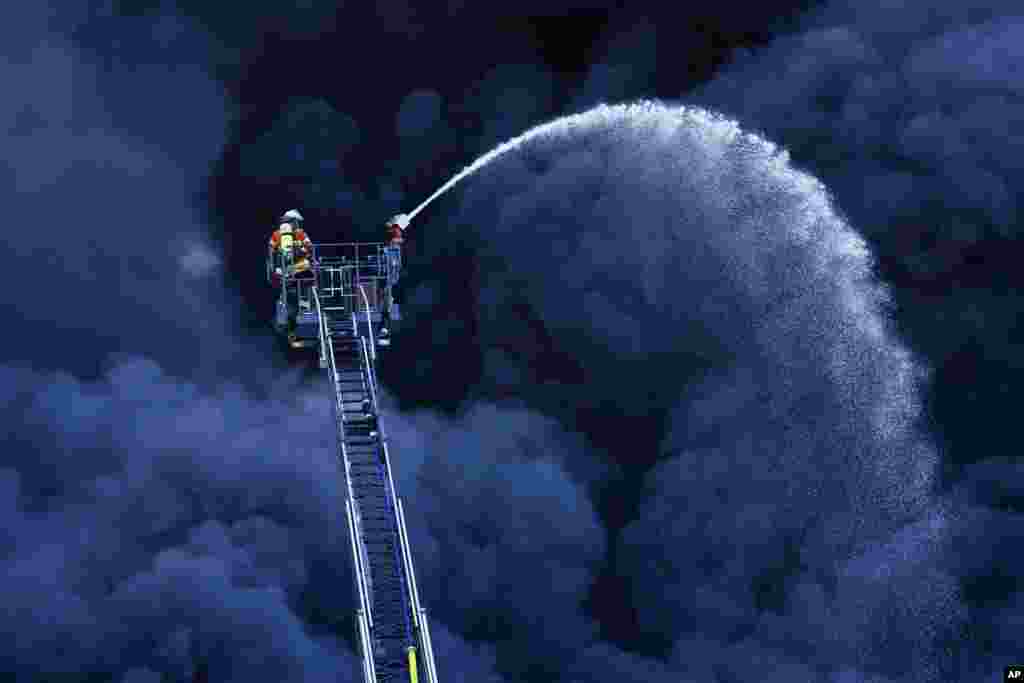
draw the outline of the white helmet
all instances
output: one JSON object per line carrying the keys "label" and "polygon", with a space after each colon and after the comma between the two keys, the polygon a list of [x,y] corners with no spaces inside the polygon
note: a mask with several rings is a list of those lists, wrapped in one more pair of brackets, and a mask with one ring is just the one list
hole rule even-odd
{"label": "white helmet", "polygon": [[300,226],[304,219],[297,209],[291,209],[283,214],[280,220],[281,223],[294,223]]}

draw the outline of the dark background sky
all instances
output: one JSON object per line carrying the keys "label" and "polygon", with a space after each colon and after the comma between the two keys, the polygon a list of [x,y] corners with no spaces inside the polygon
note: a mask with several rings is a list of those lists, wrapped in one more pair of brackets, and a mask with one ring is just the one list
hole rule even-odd
{"label": "dark background sky", "polygon": [[[875,681],[991,681],[1023,651],[1024,571],[1017,561],[1024,495],[1016,427],[1022,371],[1020,181],[1024,176],[1024,17],[1013,2],[746,2],[727,0],[700,8],[664,2],[405,2],[52,2],[0,10],[4,232],[0,477],[2,594],[0,674],[18,681],[350,681],[353,604],[326,386],[312,367],[287,357],[270,335],[262,258],[274,216],[298,206],[314,240],[378,239],[384,218],[414,206],[477,155],[539,123],[608,103],[655,97],[666,105],[582,119],[574,133],[540,137],[473,176],[425,211],[409,229],[406,320],[383,367],[396,466],[443,681],[745,681]],[[677,105],[706,107],[726,119],[679,113]]]}

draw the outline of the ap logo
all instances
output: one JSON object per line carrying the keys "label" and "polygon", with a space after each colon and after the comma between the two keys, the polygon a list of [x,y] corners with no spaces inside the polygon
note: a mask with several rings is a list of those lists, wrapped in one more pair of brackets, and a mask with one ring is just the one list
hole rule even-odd
{"label": "ap logo", "polygon": [[1004,682],[1024,683],[1024,665],[1012,665],[1005,668],[1004,677]]}

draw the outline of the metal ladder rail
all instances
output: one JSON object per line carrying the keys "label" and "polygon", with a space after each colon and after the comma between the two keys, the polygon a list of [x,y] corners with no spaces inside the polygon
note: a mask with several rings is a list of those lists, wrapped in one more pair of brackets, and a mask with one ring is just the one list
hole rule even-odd
{"label": "metal ladder rail", "polygon": [[[351,497],[348,506],[356,523],[350,530],[358,536],[360,582],[366,587],[365,593],[370,614],[374,617],[364,642],[364,673],[373,673],[372,683],[394,680],[395,663],[381,658],[378,646],[384,641],[393,640],[394,620],[386,606],[393,603],[394,581],[387,567],[380,567],[376,527],[380,527],[382,511],[387,519],[389,510],[379,510],[380,495],[360,484],[354,470],[357,463],[361,466],[367,465],[366,442],[343,427],[346,423],[345,414],[355,412],[348,408],[353,404],[362,405],[367,396],[365,379],[360,375],[360,389],[346,389],[341,387],[338,361],[334,339],[329,339],[332,367],[338,382],[335,389],[342,416],[343,434],[343,445],[347,463],[347,481]],[[353,364],[343,370],[350,375],[356,370],[354,361],[358,361],[358,352],[350,345],[346,360]],[[378,608],[383,608],[385,612],[378,614]]]}
{"label": "metal ladder rail", "polygon": [[[345,429],[346,449],[350,464],[349,474],[356,510],[363,510],[357,516],[363,536],[361,545],[366,551],[365,566],[369,573],[368,582],[372,588],[370,599],[375,622],[371,642],[384,648],[381,652],[374,651],[376,673],[379,681],[399,679],[407,680],[404,656],[413,638],[408,620],[409,609],[406,583],[402,571],[394,507],[381,471],[381,446],[378,426],[377,439],[367,439],[369,434],[356,434]],[[359,399],[342,401],[342,412],[358,413],[362,410],[350,410],[345,406],[375,398],[374,378],[365,339],[355,342],[346,336],[345,342],[348,382],[353,383],[352,375],[358,373],[361,392],[350,388],[345,392],[358,393]],[[334,355],[334,367],[338,367],[337,350],[333,338],[327,341]],[[368,473],[367,468],[375,472],[376,485],[362,479]],[[363,475],[355,476],[353,470],[357,462]],[[353,315],[353,327],[358,323]],[[410,668],[409,678],[414,676]]]}
{"label": "metal ladder rail", "polygon": [[315,286],[313,292],[319,320],[321,349],[321,364],[329,370],[335,394],[335,414],[338,443],[345,476],[346,496],[346,513],[350,536],[350,542],[359,606],[357,613],[358,634],[362,653],[362,667],[365,683],[377,683],[376,668],[372,654],[371,633],[373,627],[373,616],[370,595],[370,588],[367,582],[367,563],[358,516],[353,505],[355,498],[351,483],[350,462],[347,454],[344,424],[344,412],[334,351],[328,332],[328,323],[326,315],[321,308],[317,290]]}
{"label": "metal ladder rail", "polygon": [[[371,644],[378,639],[371,634],[377,631],[376,627],[367,628],[365,619],[359,619],[360,637],[364,654],[363,670],[368,681],[383,681],[398,678],[418,683],[416,645],[425,668],[426,683],[437,683],[436,666],[425,610],[420,604],[402,505],[395,490],[387,446],[378,423],[375,447],[377,459],[376,465],[383,491],[384,510],[373,510],[384,515],[375,521],[386,523],[387,528],[385,545],[390,545],[393,552],[393,567],[378,567],[383,579],[390,579],[392,587],[396,579],[402,614],[404,643],[408,658],[407,670],[394,660],[377,662]],[[335,346],[327,316],[322,313],[320,317],[321,365],[329,365],[335,383],[336,409],[341,417],[339,430],[346,467],[346,478],[351,499],[346,507],[350,518],[350,534],[361,537],[357,546],[353,539],[353,555],[356,562],[361,601],[366,600],[365,611],[371,618],[374,612],[373,580],[374,564],[367,556],[367,541],[356,502],[359,496],[353,483],[349,447],[365,449],[369,445],[344,429],[345,403],[343,393],[361,393],[361,400],[369,400],[376,415],[377,405],[374,344],[368,298],[360,286],[370,341],[364,337],[348,346],[348,361],[357,361],[363,392],[352,389],[343,390],[340,384]],[[351,317],[353,341],[357,337],[358,321],[354,310]],[[345,370],[351,376],[356,370],[356,362]],[[387,638],[394,642],[396,633]],[[319,306],[318,294],[313,294]],[[363,457],[369,454],[362,449]]]}
{"label": "metal ladder rail", "polygon": [[[414,590],[411,577],[406,562],[407,549],[404,544],[403,528],[399,510],[400,503],[395,490],[386,441],[382,436],[382,431],[378,425],[378,434],[381,460],[379,466],[380,477],[385,489],[385,494],[391,518],[395,543],[394,548],[395,563],[401,583],[404,589],[402,593],[402,601],[408,646],[415,644],[414,631],[417,620],[412,594]],[[368,301],[364,289],[360,287],[366,309],[367,322],[370,338],[369,343],[365,337],[360,340],[360,349],[362,353],[362,366],[365,384],[371,393],[370,401],[376,415],[378,407],[377,402],[375,367],[368,347],[372,348],[374,344]]]}
{"label": "metal ladder rail", "polygon": [[[426,683],[437,683],[436,665],[426,612],[420,602],[405,521],[404,508],[400,499],[396,499],[401,551],[408,581],[414,627],[419,645],[420,659],[425,663]],[[411,653],[410,667],[415,668],[415,659]],[[385,444],[385,457],[387,455]]]}
{"label": "metal ladder rail", "polygon": [[[360,283],[359,289],[364,305],[366,320],[366,324],[370,341],[370,360],[376,363],[376,342],[372,326],[371,317],[371,313],[367,296],[364,287]],[[377,407],[375,395],[372,401],[375,411]],[[371,375],[373,375],[373,365],[368,365]],[[374,381],[376,377],[371,377]],[[354,331],[358,328],[353,327]]]}
{"label": "metal ladder rail", "polygon": [[[380,429],[382,454],[381,470],[394,511],[395,530],[397,534],[396,561],[401,563],[402,571],[406,592],[403,596],[403,604],[410,635],[415,643],[419,645],[420,657],[424,663],[427,683],[437,683],[436,666],[426,613],[420,602],[412,561],[412,557],[401,499],[398,496],[394,483],[387,441]],[[373,344],[363,339],[361,345],[366,386],[372,391],[376,391],[375,367],[367,351],[367,347]],[[416,662],[414,649],[410,656],[410,669],[415,669]],[[376,410],[376,396],[374,392],[373,405]]]}
{"label": "metal ladder rail", "polygon": [[[394,642],[397,638],[402,641],[404,655],[414,648],[414,637],[408,580],[404,565],[400,531],[393,487],[382,438],[382,431],[378,424],[373,459],[383,499],[379,502],[383,504],[379,521],[387,528],[382,530],[384,538],[374,540],[381,543],[379,550],[390,550],[391,559],[382,566],[377,567],[382,580],[387,580],[390,586],[396,589],[397,595],[392,594],[391,606],[401,612],[401,636],[393,632],[390,639]],[[357,348],[360,358],[360,367],[364,385],[370,393],[369,399],[376,409],[375,379],[368,341],[361,337]],[[397,662],[393,659],[387,664],[379,661],[378,672],[384,668],[408,670],[410,677],[414,677],[415,658],[409,657],[407,667],[405,662]],[[398,624],[391,626],[397,630]]]}

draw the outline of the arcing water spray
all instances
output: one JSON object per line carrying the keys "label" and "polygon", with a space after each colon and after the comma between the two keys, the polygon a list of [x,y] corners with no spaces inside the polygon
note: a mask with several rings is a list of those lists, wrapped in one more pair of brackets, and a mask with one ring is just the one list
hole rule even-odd
{"label": "arcing water spray", "polygon": [[666,123],[678,125],[687,119],[707,119],[714,115],[701,110],[682,107],[670,107],[654,101],[644,100],[631,104],[611,105],[603,104],[584,112],[557,119],[537,126],[516,137],[506,141],[477,159],[450,179],[411,212],[397,215],[391,220],[405,230],[411,220],[436,199],[449,190],[466,177],[472,174],[507,152],[517,149],[527,142],[539,137],[567,135],[580,128],[584,129],[605,123],[610,119],[620,120],[629,118],[635,114],[642,114],[658,111],[666,116]]}

